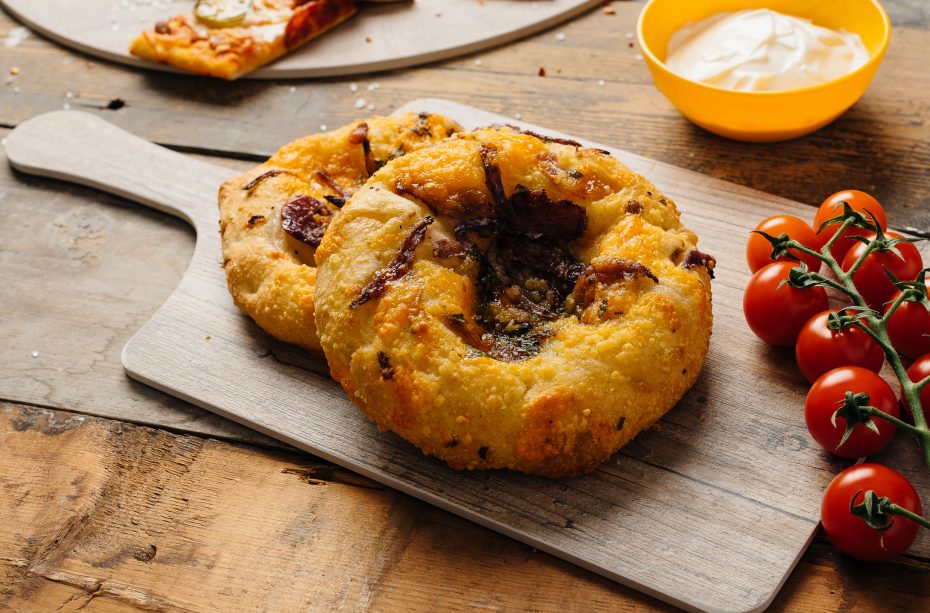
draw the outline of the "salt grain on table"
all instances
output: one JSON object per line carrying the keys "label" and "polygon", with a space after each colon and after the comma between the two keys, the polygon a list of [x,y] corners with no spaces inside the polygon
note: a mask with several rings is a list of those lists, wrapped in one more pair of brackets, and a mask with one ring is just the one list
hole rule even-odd
{"label": "salt grain on table", "polygon": [[5,42],[5,46],[9,48],[16,47],[29,36],[29,31],[26,27],[15,27],[10,30]]}

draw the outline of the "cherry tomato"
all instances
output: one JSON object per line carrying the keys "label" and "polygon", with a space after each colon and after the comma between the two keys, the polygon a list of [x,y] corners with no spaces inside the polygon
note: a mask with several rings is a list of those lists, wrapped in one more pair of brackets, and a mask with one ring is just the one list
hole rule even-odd
{"label": "cherry tomato", "polygon": [[846,392],[867,393],[870,399],[869,405],[897,418],[900,414],[897,398],[889,385],[874,372],[857,366],[844,366],[827,372],[815,381],[808,394],[805,403],[805,420],[809,431],[814,439],[823,449],[841,457],[854,458],[868,456],[884,448],[894,435],[897,427],[893,424],[878,417],[871,417],[878,430],[878,435],[863,424],[857,425],[846,442],[839,446],[847,426],[846,419],[838,415],[833,424],[833,415],[843,404]]}
{"label": "cherry tomato", "polygon": [[[833,194],[822,203],[816,214],[813,226],[815,233],[824,222],[843,213],[843,203],[846,202],[854,210],[864,214],[871,221],[867,211],[872,213],[878,221],[883,232],[887,229],[887,216],[881,204],[870,195],[864,192],[856,190],[845,190]],[[849,236],[862,235],[869,231],[861,228],[852,227],[847,229],[831,248],[831,252],[836,261],[841,261],[847,252],[855,243]],[[829,225],[817,234],[820,240],[820,247],[826,244],[838,230],[840,223]]]}
{"label": "cherry tomato", "polygon": [[[897,290],[885,272],[887,270],[894,274],[899,280],[910,281],[917,277],[923,267],[922,257],[913,243],[898,243],[896,246],[901,256],[889,251],[875,251],[870,254],[853,276],[853,282],[859,292],[871,308],[881,311],[885,302]],[[842,269],[847,272],[866,249],[867,245],[863,243],[856,243],[848,252],[842,262]],[[890,238],[898,238],[902,235],[889,231],[886,236]],[[868,233],[867,238],[873,238],[875,233]]]}
{"label": "cherry tomato", "polygon": [[[756,230],[764,232],[775,237],[786,234],[792,239],[811,249],[817,250],[822,246],[810,225],[799,218],[788,215],[779,215],[764,220],[756,226]],[[771,260],[772,244],[759,234],[752,233],[747,241],[746,254],[750,270],[755,272],[775,260]],[[794,249],[789,252],[808,265],[809,269],[815,272],[819,271],[822,263],[819,259]],[[777,261],[796,262],[787,256],[781,256]]]}
{"label": "cherry tomato", "polygon": [[[907,375],[914,383],[922,380],[930,375],[930,353],[914,361],[907,370]],[[919,396],[925,418],[930,416],[930,385],[923,387]],[[911,408],[909,403],[902,393],[902,403],[910,413]]]}
{"label": "cherry tomato", "polygon": [[[930,312],[923,304],[912,302],[904,302],[888,320],[887,331],[895,348],[902,354],[911,358],[916,358],[930,352]],[[889,305],[900,296],[900,292],[895,292],[888,300]],[[930,280],[926,280],[926,285],[930,291]]]}
{"label": "cherry tomato", "polygon": [[827,326],[829,314],[837,312],[828,310],[815,315],[803,327],[798,337],[796,347],[796,358],[798,366],[807,379],[812,383],[825,372],[841,366],[859,366],[878,373],[884,362],[884,352],[879,344],[860,328],[854,325],[839,331],[830,330]]}
{"label": "cherry tomato", "polygon": [[895,470],[879,464],[864,463],[846,469],[837,475],[826,489],[821,507],[821,521],[828,538],[838,549],[855,558],[867,561],[882,561],[891,559],[907,550],[915,539],[919,528],[918,524],[900,515],[894,515],[892,525],[884,530],[877,530],[867,525],[864,519],[850,513],[850,503],[861,504],[866,491],[872,490],[880,497],[888,497],[891,502],[916,514],[921,514],[921,504],[918,494],[908,480]]}
{"label": "cherry tomato", "polygon": [[802,327],[815,314],[827,308],[828,302],[825,290],[821,287],[814,287],[799,289],[782,282],[787,280],[790,272],[795,265],[789,262],[775,262],[764,267],[754,274],[747,286],[744,294],[743,305],[745,318],[753,332],[766,343],[782,346],[790,346],[794,344]]}

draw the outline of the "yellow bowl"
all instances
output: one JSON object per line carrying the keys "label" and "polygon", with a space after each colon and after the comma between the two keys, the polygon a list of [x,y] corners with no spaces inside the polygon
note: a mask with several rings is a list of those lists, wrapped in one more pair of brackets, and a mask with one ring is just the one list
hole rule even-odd
{"label": "yellow bowl", "polygon": [[[637,27],[639,44],[657,87],[685,117],[707,130],[736,140],[770,142],[792,139],[817,130],[837,118],[857,101],[869,86],[885,54],[891,34],[890,20],[878,0],[650,0],[642,10]],[[812,20],[816,25],[858,33],[871,56],[867,63],[853,72],[837,79],[806,88],[772,92],[742,92],[717,87],[687,79],[672,72],[664,63],[668,41],[673,33],[688,22],[701,20],[719,12],[764,8]]]}

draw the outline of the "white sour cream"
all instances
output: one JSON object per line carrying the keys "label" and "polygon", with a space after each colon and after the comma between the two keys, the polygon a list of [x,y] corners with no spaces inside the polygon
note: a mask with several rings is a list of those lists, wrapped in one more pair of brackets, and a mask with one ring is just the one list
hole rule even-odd
{"label": "white sour cream", "polygon": [[696,23],[687,24],[673,34],[669,42],[666,64],[674,72],[688,79],[723,88],[741,91],[778,91],[807,87],[835,79],[854,71],[868,61],[869,54],[860,37],[844,30],[836,31],[814,25],[811,21],[764,9],[719,13]]}

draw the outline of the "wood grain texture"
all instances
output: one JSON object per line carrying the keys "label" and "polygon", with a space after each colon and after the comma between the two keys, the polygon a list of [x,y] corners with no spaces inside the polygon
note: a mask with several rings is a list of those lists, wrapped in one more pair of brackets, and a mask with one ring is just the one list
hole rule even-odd
{"label": "wood grain texture", "polygon": [[[59,610],[97,613],[115,611],[317,610],[494,611],[672,611],[669,606],[332,465],[301,454],[262,450],[56,411],[0,404],[0,490],[0,610],[22,612]],[[871,613],[893,603],[896,611],[922,611],[930,595],[930,563],[906,558],[880,566],[852,562],[818,538],[769,610],[780,613],[840,612]]]}
{"label": "wood grain texture", "polygon": [[[805,388],[792,363],[760,362],[755,356],[756,344],[741,315],[741,291],[748,276],[743,264],[742,242],[730,238],[751,230],[760,201],[785,212],[803,212],[805,207],[614,149],[613,154],[656,182],[684,210],[684,221],[702,237],[701,247],[717,255],[715,291],[715,336],[701,380],[655,430],[645,433],[592,475],[579,479],[554,481],[501,472],[453,473],[392,435],[379,435],[330,379],[273,360],[261,334],[234,309],[215,257],[220,253],[217,233],[201,230],[190,268],[176,291],[125,348],[123,361],[130,376],[412,495],[680,606],[704,610],[757,610],[768,603],[810,539],[817,520],[809,500],[816,499],[835,469],[811,446],[793,405],[801,405]],[[202,179],[217,172],[187,170],[185,158],[123,134],[90,115],[60,112],[31,119],[7,136],[7,154],[15,167],[117,191],[145,204],[161,198],[176,201],[159,207],[182,214],[200,229],[212,224],[211,182]],[[468,128],[515,120],[440,100],[418,100],[407,107],[445,114]],[[746,419],[746,409],[753,406],[780,407]],[[151,161],[136,182],[131,181],[142,157]],[[190,172],[190,184],[163,180]],[[746,389],[742,381],[763,379],[769,384]],[[311,370],[326,373],[319,363]]]}
{"label": "wood grain texture", "polygon": [[[438,93],[508,113],[518,112],[538,123],[563,126],[643,154],[812,204],[831,190],[849,185],[871,186],[893,210],[893,224],[926,228],[928,197],[920,178],[927,175],[927,120],[930,110],[922,60],[929,41],[930,7],[924,0],[885,0],[896,27],[891,50],[875,84],[860,105],[834,125],[810,137],[766,151],[717,139],[687,125],[649,85],[647,73],[622,35],[632,28],[638,8],[614,1],[616,18],[593,13],[565,26],[566,42],[555,42],[551,32],[503,49],[402,73],[379,74],[358,81],[360,92],[351,93],[348,81],[323,80],[310,83],[239,83],[231,87],[197,79],[147,74],[81,57],[34,36],[14,48],[0,46],[0,123],[11,127],[39,112],[60,109],[65,104],[96,112],[143,136],[184,148],[257,158],[297,135],[355,118],[354,101],[362,95],[383,110],[413,97]],[[225,421],[123,377],[118,361],[119,346],[159,304],[180,278],[192,248],[192,234],[180,223],[88,190],[8,173],[0,168],[3,213],[31,222],[24,226],[0,225],[0,334],[13,342],[0,344],[1,397],[14,398],[31,378],[52,389],[35,395],[56,405],[186,429],[248,438],[251,434]],[[427,590],[431,608],[586,609],[643,610],[642,596],[557,561],[566,574],[542,574],[543,584],[530,581],[542,572],[514,558],[491,570],[500,581],[471,575],[472,556],[457,566],[459,548],[482,540],[486,530],[438,511],[434,523],[455,528],[416,552],[426,573],[407,582],[389,574],[378,586],[394,605],[423,610]],[[881,566],[856,565],[821,542],[813,545],[772,607],[776,611],[873,611],[882,606],[922,612],[928,599],[928,568],[916,562]],[[90,252],[100,259],[97,267],[79,265],[87,250],[35,250],[27,232],[53,240],[55,227],[48,222],[60,211],[102,207],[110,218],[106,246]],[[46,588],[24,595],[13,610],[48,610],[74,596],[73,608],[86,604],[89,610],[125,610],[126,605],[63,583],[46,582]],[[63,467],[98,450],[85,440],[61,455],[29,486],[37,496],[60,497],[42,488]],[[891,449],[892,464],[921,479],[920,492],[930,492],[926,471],[902,436]],[[309,583],[284,578],[242,591],[243,603],[308,589]],[[330,513],[317,520],[329,529],[347,533],[367,517],[364,502],[347,513]],[[38,339],[43,358],[54,345],[58,359],[53,368],[36,368],[23,352],[4,353],[13,344],[30,353]],[[161,265],[147,268],[144,280],[118,261],[122,254],[141,252]],[[182,562],[158,570],[178,581],[203,582],[199,568]],[[532,594],[561,585],[577,599],[536,603]],[[116,287],[147,304],[122,312],[111,306]],[[330,571],[321,581],[365,582],[350,568]],[[512,541],[493,535],[494,540],[476,556],[497,556]],[[16,23],[0,11],[0,38],[6,38]],[[234,568],[230,585],[249,584],[251,574]],[[206,539],[221,539],[228,527],[220,524],[203,533]],[[534,75],[542,64],[563,68],[542,80]],[[118,112],[105,109],[115,98],[130,104]],[[283,518],[255,520],[285,524],[295,513],[290,508]],[[232,472],[242,470],[227,457],[222,469]],[[239,563],[251,569],[253,557],[241,554]],[[64,596],[54,601],[38,598],[54,591]],[[791,361],[788,355],[772,354],[765,359]],[[110,339],[105,352],[95,352],[102,339]],[[23,463],[15,463],[11,473],[21,476]],[[36,295],[55,295],[55,301],[37,300]],[[597,586],[606,586],[612,598],[603,597]],[[21,69],[20,76],[7,75],[13,66]],[[357,568],[368,569],[367,560],[359,558]],[[11,378],[8,365],[22,372]],[[94,293],[81,292],[87,282]],[[283,349],[285,361],[296,359]],[[368,83],[381,87],[368,93]]]}
{"label": "wood grain texture", "polygon": [[[615,144],[628,151],[806,203],[818,203],[830,193],[852,186],[872,191],[889,207],[897,224],[930,231],[930,195],[924,187],[930,163],[930,79],[924,65],[925,50],[930,44],[926,4],[920,0],[896,0],[884,3],[894,18],[895,30],[889,52],[872,87],[851,111],[826,129],[793,142],[763,146],[732,142],[706,133],[685,121],[652,85],[648,71],[624,35],[633,31],[640,3],[613,2],[614,17],[595,10],[559,28],[567,36],[560,42],[551,31],[509,46],[420,68],[355,78],[358,91],[352,92],[349,80],[221,83],[199,78],[154,74],[87,60],[32,35],[12,50],[3,49],[5,67],[18,66],[22,72],[0,89],[0,122],[11,127],[38,113],[61,109],[63,105],[99,112],[122,127],[149,140],[184,149],[253,157],[267,156],[284,143],[325,126],[340,125],[370,112],[354,108],[360,97],[384,113],[413,98],[440,96],[508,115],[519,112],[528,122],[559,127],[580,136]],[[0,13],[0,36],[5,36],[16,23]],[[104,110],[113,98],[129,105],[117,111]],[[547,68],[547,77],[536,76],[540,67]]]}
{"label": "wood grain texture", "polygon": [[[193,252],[194,236],[186,223],[94,190],[14,173],[3,158],[0,168],[0,215],[6,223],[0,224],[0,266],[4,276],[0,288],[0,388],[0,398],[43,407],[55,407],[239,440],[275,445],[271,439],[125,377],[120,358],[122,347],[168,296],[180,280]],[[231,174],[250,164],[229,161]],[[0,138],[9,132],[0,129]]]}
{"label": "wood grain texture", "polygon": [[[530,3],[517,0],[490,0],[486,2],[449,2],[445,0],[419,0],[387,4],[363,4],[356,16],[283,58],[244,77],[260,79],[301,78],[347,75],[400,68],[435,61],[507,43],[557,24],[600,4],[603,0],[551,0]],[[115,3],[110,0],[46,0],[40,3],[33,0],[0,0],[2,7],[35,30],[64,45],[97,57],[149,70],[179,72],[164,65],[144,61],[128,53],[129,44],[140,32],[173,15],[193,10],[194,0],[179,1],[169,6],[151,2]]]}

